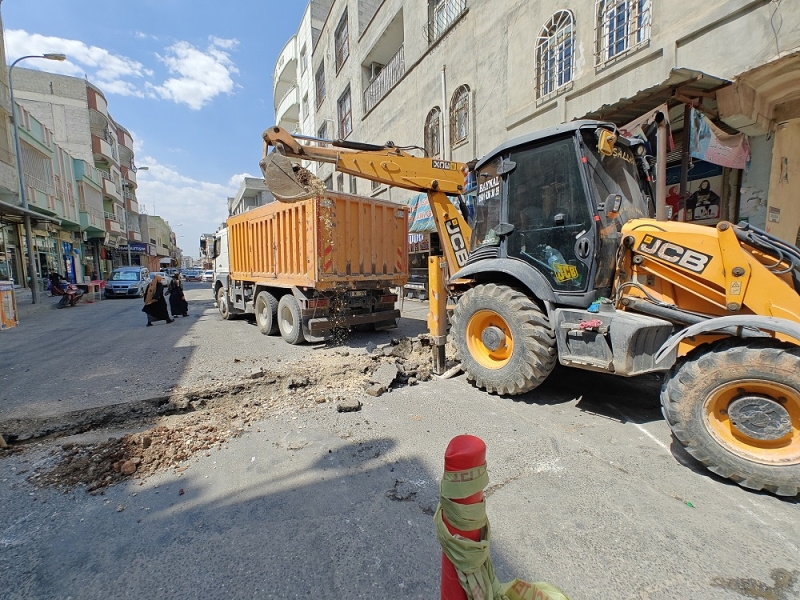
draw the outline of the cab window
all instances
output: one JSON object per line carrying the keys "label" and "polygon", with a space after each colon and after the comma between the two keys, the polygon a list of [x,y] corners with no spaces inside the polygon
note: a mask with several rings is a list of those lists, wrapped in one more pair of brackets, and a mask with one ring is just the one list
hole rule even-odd
{"label": "cab window", "polygon": [[508,203],[508,220],[515,227],[508,239],[508,255],[528,262],[547,277],[554,289],[560,291],[582,291],[586,286],[590,266],[576,256],[576,241],[593,229],[580,169],[576,141],[572,136],[558,140],[551,140],[512,152],[509,159],[516,165],[508,177],[507,185]]}

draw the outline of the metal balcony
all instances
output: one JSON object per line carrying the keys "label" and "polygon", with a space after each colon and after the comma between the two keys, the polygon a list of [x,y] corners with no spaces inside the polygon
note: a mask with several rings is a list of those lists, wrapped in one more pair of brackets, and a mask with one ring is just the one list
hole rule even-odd
{"label": "metal balcony", "polygon": [[402,44],[398,50],[382,69],[375,79],[371,82],[364,92],[363,98],[364,102],[364,114],[369,113],[374,107],[397,83],[403,76],[405,72],[404,51]]}

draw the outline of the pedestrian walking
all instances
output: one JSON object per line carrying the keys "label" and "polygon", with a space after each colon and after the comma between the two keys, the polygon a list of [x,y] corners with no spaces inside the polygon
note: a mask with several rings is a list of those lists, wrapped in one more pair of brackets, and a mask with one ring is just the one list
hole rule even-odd
{"label": "pedestrian walking", "polygon": [[146,326],[152,326],[153,321],[165,320],[168,324],[174,322],[170,317],[164,295],[164,288],[161,275],[155,275],[148,286],[145,293],[145,305],[142,310],[147,314],[148,321]]}
{"label": "pedestrian walking", "polygon": [[184,317],[188,316],[188,303],[186,300],[182,284],[182,280],[179,272],[176,272],[168,286],[167,292],[169,296],[169,301],[172,317],[175,318],[179,315]]}

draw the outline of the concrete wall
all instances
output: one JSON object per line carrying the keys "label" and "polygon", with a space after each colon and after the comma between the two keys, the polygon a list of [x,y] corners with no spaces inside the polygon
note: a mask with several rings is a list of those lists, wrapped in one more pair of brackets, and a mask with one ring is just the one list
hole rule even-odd
{"label": "concrete wall", "polygon": [[[455,88],[466,83],[472,92],[469,141],[452,152],[453,160],[478,158],[505,140],[582,116],[663,82],[673,68],[691,68],[726,80],[777,57],[776,40],[770,21],[776,6],[765,0],[690,0],[680,3],[667,0],[653,0],[651,39],[609,65],[595,67],[595,2],[493,0],[489,2],[467,1],[468,10],[445,36],[430,46],[422,33],[429,16],[427,0],[384,0],[360,38],[355,37],[360,0],[336,0],[313,54],[313,71],[324,59],[326,64],[326,99],[315,115],[317,128],[325,118],[337,121],[336,102],[345,88],[350,85],[353,110],[352,140],[380,143],[391,139],[399,145],[423,145],[423,122],[431,107],[441,106],[447,123],[448,106],[442,106],[441,68],[446,67],[445,103],[449,104]],[[555,11],[569,8],[575,16],[577,49],[573,82],[545,102],[537,101],[535,86],[535,44],[539,32]],[[368,115],[364,116],[362,62],[381,39],[383,32],[402,10],[406,75]],[[800,47],[800,12],[785,2],[778,9],[782,22],[777,40],[782,55]],[[350,58],[336,74],[333,32],[346,5],[350,19]],[[359,181],[358,193],[370,194],[371,182]],[[324,179],[331,172],[327,165],[318,174]],[[395,197],[408,195],[400,191]]]}
{"label": "concrete wall", "polygon": [[86,86],[86,82],[82,79],[27,69],[14,68],[15,96],[36,118],[50,129],[59,143],[73,156],[94,164],[94,159],[92,154]]}

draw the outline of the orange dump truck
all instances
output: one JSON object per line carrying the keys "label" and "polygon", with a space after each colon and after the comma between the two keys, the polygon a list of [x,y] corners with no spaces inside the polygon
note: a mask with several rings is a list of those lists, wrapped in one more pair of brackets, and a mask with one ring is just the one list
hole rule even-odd
{"label": "orange dump truck", "polygon": [[229,218],[224,228],[217,232],[214,245],[214,291],[220,313],[225,320],[239,314],[254,314],[261,332],[265,334],[279,333],[290,344],[321,341],[334,329],[372,323],[377,329],[395,327],[400,314],[396,307],[398,296],[390,288],[403,286],[408,280],[408,208],[393,203],[325,190],[324,194],[291,204],[274,202]]}

